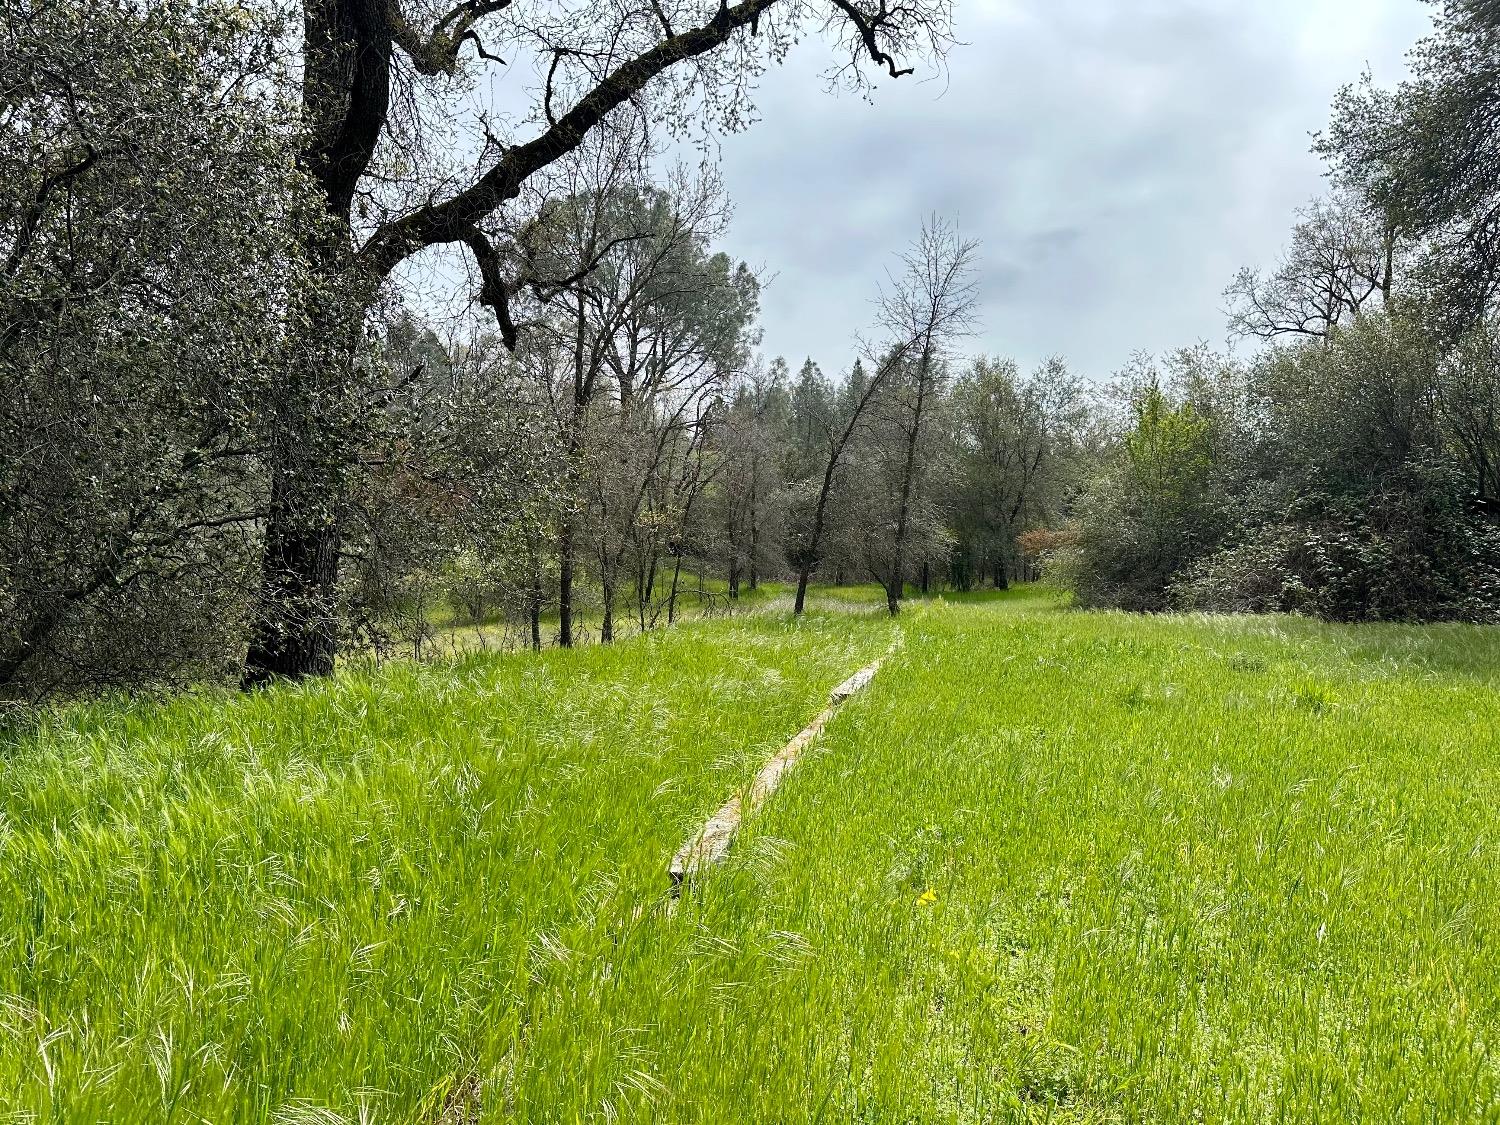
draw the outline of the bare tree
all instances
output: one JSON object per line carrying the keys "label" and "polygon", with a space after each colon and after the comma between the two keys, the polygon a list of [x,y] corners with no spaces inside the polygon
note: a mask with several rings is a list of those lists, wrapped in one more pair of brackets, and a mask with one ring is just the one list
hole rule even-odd
{"label": "bare tree", "polygon": [[764,563],[770,559],[775,570],[784,564],[780,514],[785,504],[784,452],[782,443],[788,440],[790,404],[784,362],[777,360],[769,365],[756,363],[731,391],[716,446],[723,467],[719,475],[717,525],[724,530],[724,563],[730,600],[738,599],[742,580],[753,590],[758,586]]}
{"label": "bare tree", "polygon": [[977,294],[973,260],[978,243],[960,237],[955,227],[934,217],[923,229],[914,248],[903,257],[904,271],[881,297],[883,327],[896,338],[913,341],[913,362],[902,370],[908,377],[894,381],[893,412],[903,449],[899,480],[899,496],[889,570],[882,577],[891,616],[898,614],[905,587],[907,543],[910,529],[912,501],[920,470],[918,452],[935,399],[939,396],[948,346],[972,327]]}
{"label": "bare tree", "polygon": [[1283,337],[1326,339],[1333,330],[1372,306],[1391,303],[1399,248],[1394,223],[1350,195],[1343,193],[1314,202],[1299,213],[1290,245],[1275,269],[1265,276],[1251,269],[1242,269],[1226,291],[1231,334],[1268,340]]}
{"label": "bare tree", "polygon": [[[824,432],[826,453],[817,495],[804,535],[796,547],[798,588],[793,611],[800,615],[805,609],[806,593],[812,570],[819,560],[830,498],[842,459],[871,406],[897,372],[910,363],[925,382],[934,378],[934,367],[952,338],[970,326],[977,294],[971,266],[976,244],[960,238],[952,225],[936,220],[925,225],[912,249],[902,256],[902,272],[892,277],[880,301],[882,326],[892,338],[882,355],[871,355],[874,371],[838,420],[830,418]],[[899,487],[902,495],[896,533],[897,550],[892,572],[900,575],[915,462],[915,445],[930,386],[908,415],[915,420],[905,431],[910,442]],[[891,613],[898,612],[898,599],[891,599]]]}

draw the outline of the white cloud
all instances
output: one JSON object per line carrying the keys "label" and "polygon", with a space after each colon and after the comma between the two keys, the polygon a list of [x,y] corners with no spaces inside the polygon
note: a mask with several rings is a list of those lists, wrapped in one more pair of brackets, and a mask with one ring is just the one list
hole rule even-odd
{"label": "white cloud", "polygon": [[1368,64],[1383,81],[1400,77],[1402,55],[1426,26],[1427,8],[1416,0],[1282,0],[1252,5],[1230,0],[1159,0],[1127,5],[1105,0],[983,0],[960,8],[960,37],[946,80],[884,82],[873,105],[824,93],[820,76],[828,57],[816,43],[806,43],[762,86],[760,124],[723,144],[725,179],[738,211],[727,249],[777,275],[764,300],[767,350],[797,360],[809,353],[831,370],[846,366],[884,266],[931,210],[951,214],[984,245],[985,331],[975,345],[1031,362],[1060,351],[1088,375],[1105,376],[1137,348],[1156,350],[1223,336],[1220,291],[1238,265],[1274,257],[1298,205],[1320,188],[1320,167],[1308,151],[1310,133],[1323,126],[1332,94]]}

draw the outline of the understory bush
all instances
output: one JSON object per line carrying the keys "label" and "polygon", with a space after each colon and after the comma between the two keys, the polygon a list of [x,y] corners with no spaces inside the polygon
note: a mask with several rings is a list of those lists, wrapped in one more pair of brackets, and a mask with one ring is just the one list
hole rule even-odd
{"label": "understory bush", "polygon": [[1282,518],[1247,528],[1241,537],[1190,565],[1168,591],[1173,606],[1228,612],[1298,612],[1338,621],[1455,620],[1485,622],[1500,621],[1500,528],[1475,510],[1448,468],[1431,464],[1409,467],[1368,497],[1338,498],[1315,494],[1293,500]]}
{"label": "understory bush", "polygon": [[1236,612],[1296,612],[1338,621],[1500,621],[1500,525],[1466,465],[1449,415],[1444,380],[1450,376],[1430,333],[1419,321],[1373,313],[1317,342],[1271,350],[1246,365],[1185,354],[1166,382],[1153,375],[1133,396],[1130,425],[1112,462],[1084,491],[1078,503],[1077,546],[1061,552],[1052,571],[1086,605],[1149,611],[1183,608]]}

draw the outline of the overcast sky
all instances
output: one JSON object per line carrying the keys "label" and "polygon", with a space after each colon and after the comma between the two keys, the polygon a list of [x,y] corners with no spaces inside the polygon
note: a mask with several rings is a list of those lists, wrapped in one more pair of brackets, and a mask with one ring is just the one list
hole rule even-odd
{"label": "overcast sky", "polygon": [[951,217],[981,243],[982,331],[970,348],[1011,356],[1027,366],[1058,352],[1087,377],[1106,378],[1136,350],[1161,351],[1202,340],[1225,343],[1222,290],[1240,265],[1273,261],[1299,206],[1322,188],[1320,163],[1309,152],[1310,134],[1325,125],[1332,95],[1368,66],[1382,84],[1402,76],[1405,52],[1428,26],[1427,4],[1409,0],[957,0],[959,37],[945,80],[921,75],[881,83],[871,106],[850,95],[826,95],[820,75],[829,61],[820,43],[806,42],[761,84],[761,122],[722,143],[723,173],[737,212],[725,249],[774,276],[763,295],[764,350],[797,364],[809,354],[833,375],[851,362],[853,334],[871,321],[870,299],[886,264],[931,211]]}

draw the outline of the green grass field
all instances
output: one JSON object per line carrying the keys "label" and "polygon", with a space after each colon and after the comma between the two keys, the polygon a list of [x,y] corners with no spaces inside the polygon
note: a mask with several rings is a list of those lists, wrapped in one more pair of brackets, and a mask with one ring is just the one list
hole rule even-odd
{"label": "green grass field", "polygon": [[[0,1119],[55,1122],[547,1122],[1500,1121],[1500,1079],[1491,1049],[1500,1016],[1499,631],[1474,628],[1331,627],[1287,618],[1138,617],[1070,612],[1042,591],[915,604],[895,625],[853,595],[796,625],[778,611],[687,624],[613,646],[347,671],[327,685],[65,709],[0,745]],[[832,685],[885,649],[899,629],[900,646],[869,689],[846,706],[715,873],[671,908],[665,865],[681,840],[819,708]]]}

